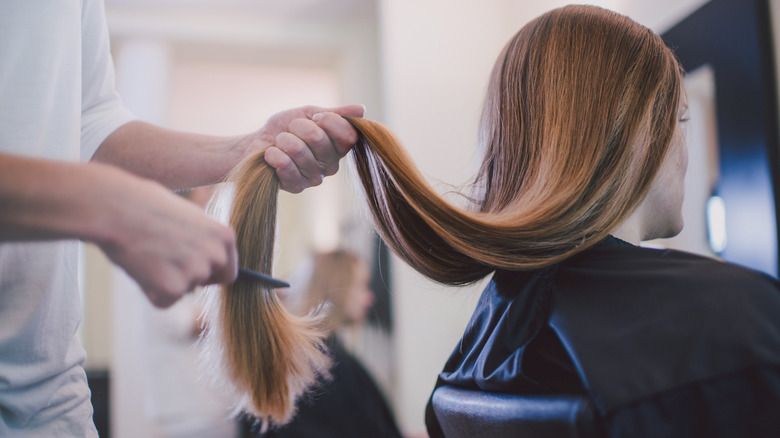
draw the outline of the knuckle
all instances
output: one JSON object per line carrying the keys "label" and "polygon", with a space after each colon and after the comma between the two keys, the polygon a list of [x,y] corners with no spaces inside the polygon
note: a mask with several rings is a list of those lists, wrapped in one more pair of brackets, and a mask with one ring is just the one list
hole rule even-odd
{"label": "knuckle", "polygon": [[280,181],[280,188],[291,193],[299,193],[303,189],[299,187],[302,176],[298,171],[297,168],[292,166],[286,169],[277,169],[277,175]]}
{"label": "knuckle", "polygon": [[281,188],[286,191],[292,194],[296,194],[301,193],[304,189],[306,187],[303,187],[299,184],[289,184],[287,185],[283,185]]}
{"label": "knuckle", "polygon": [[325,131],[315,125],[313,128],[308,130],[303,134],[305,137],[304,141],[309,144],[316,143],[324,142],[327,138]]}
{"label": "knuckle", "polygon": [[294,161],[297,159],[300,159],[306,156],[307,147],[304,142],[300,139],[290,134],[288,136],[284,136],[285,140],[283,144],[280,148],[290,158]]}
{"label": "knuckle", "polygon": [[294,135],[289,132],[285,131],[280,133],[276,135],[274,142],[277,148],[281,149],[283,151],[290,143],[294,143],[296,138]]}
{"label": "knuckle", "polygon": [[313,105],[306,105],[301,108],[304,113],[307,114],[313,114],[321,111],[321,108],[317,106]]}
{"label": "knuckle", "polygon": [[183,281],[170,281],[161,288],[158,298],[162,301],[167,299],[170,297],[178,295],[179,293],[183,293],[185,285]]}
{"label": "knuckle", "polygon": [[203,280],[209,277],[214,269],[219,270],[223,269],[228,263],[229,257],[227,252],[227,248],[223,246],[221,250],[217,251],[212,258],[211,263],[212,269],[206,270],[205,275],[203,275]]}
{"label": "knuckle", "polygon": [[339,139],[344,142],[351,144],[353,144],[357,142],[359,138],[359,134],[352,124],[343,117],[337,116],[337,120],[334,121],[334,129],[337,129]]}
{"label": "knuckle", "polygon": [[326,135],[322,128],[321,128],[313,121],[306,119],[296,119],[291,124],[291,132],[307,144],[317,143],[321,142],[325,139]]}
{"label": "knuckle", "polygon": [[230,227],[220,225],[219,231],[220,235],[220,240],[224,247],[231,247],[235,245],[236,237],[235,231]]}
{"label": "knuckle", "polygon": [[359,137],[357,131],[353,128],[350,125],[346,135],[344,139],[344,143],[351,145],[353,145],[357,143],[359,139]]}
{"label": "knuckle", "polygon": [[149,300],[155,307],[160,308],[166,308],[172,305],[174,301],[169,299],[166,293],[162,291],[159,290],[155,291],[147,292],[147,296]]}
{"label": "knuckle", "polygon": [[281,175],[289,172],[293,171],[295,166],[293,161],[288,155],[284,154],[280,154],[282,158],[280,158],[278,163],[275,166],[277,173]]}
{"label": "knuckle", "polygon": [[337,173],[339,169],[339,165],[337,161],[336,163],[333,164],[325,167],[325,171],[324,172],[326,176],[331,176]]}
{"label": "knuckle", "polygon": [[189,273],[189,284],[202,282],[204,280],[209,277],[212,270],[212,266],[216,265],[216,260],[222,257],[223,251],[218,250],[214,250],[209,252],[209,257],[204,257],[194,262]]}
{"label": "knuckle", "polygon": [[331,139],[333,144],[339,152],[340,156],[344,155],[352,145],[356,144],[359,140],[359,136],[358,133],[350,123],[345,119],[334,114],[332,119],[328,119],[329,123],[322,125],[325,127],[326,133]]}
{"label": "knuckle", "polygon": [[316,174],[318,175],[314,175],[310,176],[306,179],[309,185],[309,187],[313,187],[321,185],[324,179],[323,175]]}
{"label": "knuckle", "polygon": [[158,299],[163,302],[170,300],[171,303],[188,290],[189,283],[182,272],[177,275],[168,275],[163,281],[158,289],[156,294]]}

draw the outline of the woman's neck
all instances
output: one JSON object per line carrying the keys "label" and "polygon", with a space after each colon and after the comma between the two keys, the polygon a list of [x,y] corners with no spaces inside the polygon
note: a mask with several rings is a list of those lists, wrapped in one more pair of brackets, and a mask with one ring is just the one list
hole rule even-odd
{"label": "woman's neck", "polygon": [[640,219],[638,215],[632,214],[629,218],[612,230],[611,230],[610,234],[619,239],[639,247],[639,245],[643,237],[641,223]]}

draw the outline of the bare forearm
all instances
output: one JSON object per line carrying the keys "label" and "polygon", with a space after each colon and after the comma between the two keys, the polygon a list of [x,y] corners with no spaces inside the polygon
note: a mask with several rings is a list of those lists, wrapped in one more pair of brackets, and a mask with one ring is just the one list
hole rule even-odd
{"label": "bare forearm", "polygon": [[328,113],[326,108],[309,106],[278,113],[256,132],[243,137],[216,137],[176,132],[141,122],[131,122],[119,128],[103,142],[90,163],[70,163],[18,157],[0,153],[0,241],[41,240],[76,238],[97,243],[110,259],[136,280],[152,302],[160,306],[169,306],[185,292],[198,285],[233,281],[236,275],[237,255],[234,231],[212,219],[195,205],[175,195],[156,181],[170,188],[192,187],[221,181],[244,156],[266,150],[265,160],[276,170],[283,189],[297,192],[320,181],[337,170],[339,160],[357,140],[357,133],[341,115],[361,116],[365,108],[359,106],[339,107]]}
{"label": "bare forearm", "polygon": [[181,189],[220,182],[247,152],[247,142],[242,142],[242,137],[219,137],[174,131],[139,121],[135,121],[120,127],[105,140],[93,157],[93,161],[113,164],[142,177],[157,181],[172,189]]}
{"label": "bare forearm", "polygon": [[108,191],[125,179],[137,179],[128,174],[101,164],[80,164],[28,158],[0,154],[0,241],[45,240],[67,238],[79,238],[84,240],[97,241],[108,239],[108,225],[105,219],[110,213],[106,210],[102,211],[97,207],[111,203]]}
{"label": "bare forearm", "polygon": [[106,139],[95,154],[92,160],[116,165],[137,175],[157,181],[172,189],[187,188],[220,182],[244,157],[266,150],[265,161],[276,170],[282,189],[295,193],[321,182],[323,177],[337,172],[339,160],[357,140],[357,133],[342,116],[361,117],[365,109],[359,104],[330,109],[308,105],[274,114],[259,130],[244,136],[218,137],[173,131],[139,121],[129,123],[119,128]]}
{"label": "bare forearm", "polygon": [[113,166],[95,162],[85,164],[33,159],[0,154],[0,241],[25,241],[75,238],[96,243],[110,259],[135,279],[153,303],[160,306],[169,306],[184,293],[197,285],[231,281],[235,278],[237,262],[234,233],[207,215],[196,205],[176,195],[161,185]]}

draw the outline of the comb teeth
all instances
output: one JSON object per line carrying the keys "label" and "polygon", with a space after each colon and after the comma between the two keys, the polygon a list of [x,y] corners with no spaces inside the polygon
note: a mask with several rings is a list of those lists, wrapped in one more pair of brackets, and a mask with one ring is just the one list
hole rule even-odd
{"label": "comb teeth", "polygon": [[277,288],[289,288],[290,284],[286,282],[276,279],[268,275],[257,272],[248,269],[242,268],[238,268],[238,276],[237,280],[251,281],[255,281],[267,286]]}

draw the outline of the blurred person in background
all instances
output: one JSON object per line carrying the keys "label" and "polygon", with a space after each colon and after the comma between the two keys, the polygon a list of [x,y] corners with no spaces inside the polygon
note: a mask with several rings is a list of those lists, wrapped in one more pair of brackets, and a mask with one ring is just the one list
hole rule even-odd
{"label": "blurred person in background", "polygon": [[344,345],[344,338],[355,334],[349,333],[360,329],[374,300],[374,293],[369,289],[370,267],[353,253],[341,250],[315,254],[293,276],[291,289],[283,292],[284,300],[290,310],[300,315],[304,315],[319,309],[324,314],[322,323],[330,333],[327,343],[329,353],[333,360],[330,379],[323,379],[321,386],[314,389],[310,395],[298,402],[298,411],[291,423],[264,433],[255,433],[249,435],[266,438],[368,437],[385,438],[400,438],[401,434],[384,396],[372,377],[356,357],[351,354]]}

